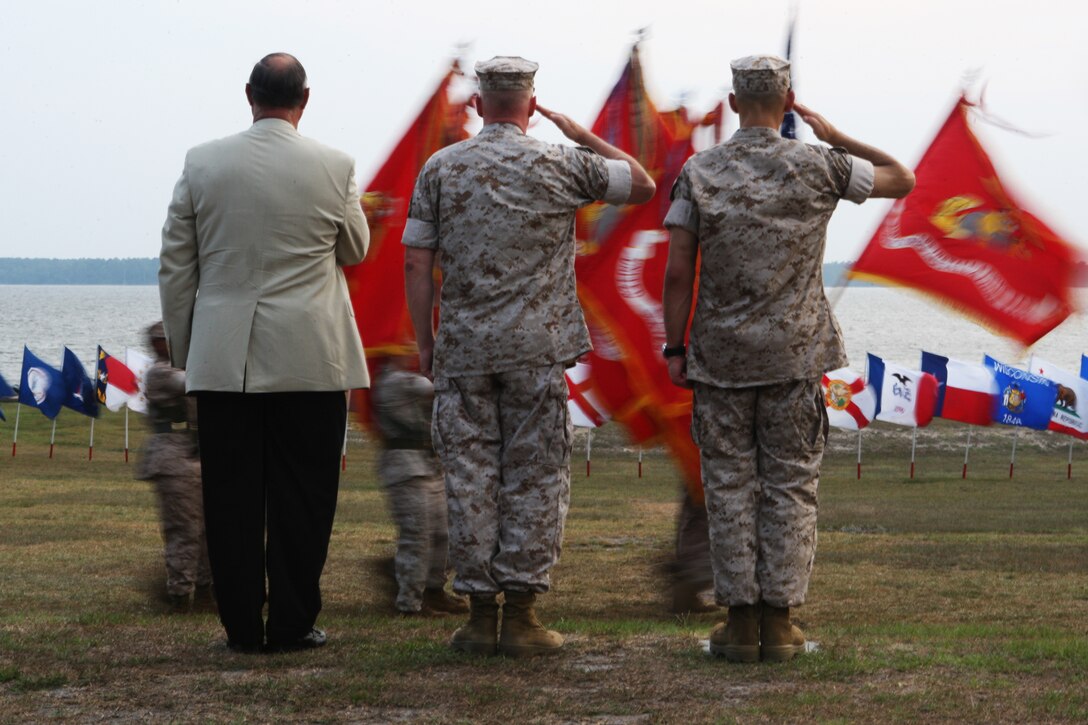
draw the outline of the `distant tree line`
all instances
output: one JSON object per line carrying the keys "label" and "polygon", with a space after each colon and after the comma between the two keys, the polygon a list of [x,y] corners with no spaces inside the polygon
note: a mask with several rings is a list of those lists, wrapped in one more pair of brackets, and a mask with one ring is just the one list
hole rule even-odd
{"label": "distant tree line", "polygon": [[[78,284],[101,285],[156,285],[159,262],[158,258],[64,259],[0,258],[0,284],[44,284],[57,285]],[[827,262],[823,266],[823,277],[826,286],[840,286],[846,283],[846,273],[852,262]],[[1081,262],[1078,269],[1080,286],[1088,286],[1088,264]],[[866,282],[852,281],[850,286],[875,286]]]}
{"label": "distant tree line", "polygon": [[98,259],[94,258],[66,259],[0,258],[0,284],[97,285],[157,285],[159,260],[155,258]]}

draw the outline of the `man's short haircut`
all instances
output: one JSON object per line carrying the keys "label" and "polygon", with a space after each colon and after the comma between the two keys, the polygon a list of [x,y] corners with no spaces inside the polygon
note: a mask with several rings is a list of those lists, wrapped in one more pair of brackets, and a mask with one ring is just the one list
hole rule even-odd
{"label": "man's short haircut", "polygon": [[249,83],[253,100],[257,105],[266,108],[295,108],[302,104],[305,90],[308,86],[306,72],[299,60],[288,53],[277,52],[267,55],[254,66],[249,79]]}
{"label": "man's short haircut", "polygon": [[502,113],[518,111],[527,104],[534,94],[533,90],[481,90],[480,93],[484,100],[486,105],[490,107],[491,112]]}
{"label": "man's short haircut", "polygon": [[784,106],[786,99],[786,93],[763,93],[759,94],[741,93],[735,93],[738,104],[750,108],[758,108],[764,111],[776,111],[780,106]]}

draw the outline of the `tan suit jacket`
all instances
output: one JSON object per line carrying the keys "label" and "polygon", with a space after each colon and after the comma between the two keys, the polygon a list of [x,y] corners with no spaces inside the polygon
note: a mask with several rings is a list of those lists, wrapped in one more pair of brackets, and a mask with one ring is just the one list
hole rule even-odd
{"label": "tan suit jacket", "polygon": [[264,118],[242,133],[190,149],[163,228],[159,280],[164,325],[173,365],[187,370],[187,391],[245,392],[329,391],[368,387],[369,381],[363,349],[341,266],[361,262],[369,245],[369,233],[359,202],[351,157],[300,135],[288,121]]}

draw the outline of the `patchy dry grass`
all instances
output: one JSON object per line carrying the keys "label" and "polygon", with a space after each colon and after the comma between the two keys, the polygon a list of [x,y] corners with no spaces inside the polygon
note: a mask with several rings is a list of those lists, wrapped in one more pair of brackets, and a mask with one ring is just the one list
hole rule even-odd
{"label": "patchy dry grass", "polygon": [[573,501],[562,562],[555,572],[555,590],[542,600],[541,616],[569,638],[565,652],[553,658],[525,661],[464,658],[444,645],[457,622],[451,619],[407,620],[391,617],[387,588],[373,573],[373,561],[393,550],[393,530],[372,475],[373,447],[353,436],[324,583],[325,605],[320,622],[330,633],[330,646],[316,652],[274,656],[237,656],[223,649],[221,629],[211,608],[183,617],[167,615],[154,497],[122,461],[121,416],[109,415],[97,424],[95,461],[86,462],[87,420],[63,414],[54,459],[48,456],[49,424],[35,412],[23,410],[18,456],[0,458],[0,722],[146,722],[609,722],[1084,722],[1088,717],[1088,463],[1078,443],[1072,480],[1066,480],[1066,438],[1020,434],[1015,479],[1008,479],[1009,431],[986,430],[976,435],[968,479],[961,479],[964,427],[939,426],[920,438],[915,479],[909,479],[910,432],[888,426],[865,432],[863,479],[856,479],[856,437],[834,432],[821,489],[820,547],[809,602],[797,615],[820,651],[784,665],[735,666],[705,656],[701,644],[716,616],[668,616],[657,564],[669,555],[678,478],[660,450],[646,450],[643,478],[638,479],[635,455],[612,430],[595,436],[593,476],[587,479],[576,449]]}

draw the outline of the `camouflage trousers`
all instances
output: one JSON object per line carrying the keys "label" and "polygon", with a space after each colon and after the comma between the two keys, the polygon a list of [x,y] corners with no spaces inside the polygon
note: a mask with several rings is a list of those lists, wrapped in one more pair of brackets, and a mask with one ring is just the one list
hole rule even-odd
{"label": "camouflage trousers", "polygon": [[211,581],[204,527],[202,486],[200,476],[186,475],[159,475],[151,477],[159,505],[167,576],[166,580],[168,595],[184,596],[192,593],[197,586],[208,586]]}
{"label": "camouflage trousers", "polygon": [[784,384],[728,389],[695,383],[692,434],[700,453],[708,516],[717,603],[728,606],[765,602],[778,607],[798,606],[805,600],[816,548],[817,494],[820,466],[828,430],[827,417],[818,381],[791,381]]}
{"label": "camouflage trousers", "polygon": [[569,505],[572,431],[568,410],[564,365],[559,364],[494,374],[454,378],[436,377],[433,427],[434,446],[444,466],[449,512],[450,559],[456,570],[454,590],[463,594],[496,593],[502,590],[546,592],[550,585],[549,571],[559,558],[564,525]]}
{"label": "camouflage trousers", "polygon": [[390,511],[398,532],[395,560],[395,573],[398,589],[395,606],[401,612],[417,612],[421,609],[423,588],[443,588],[446,580],[448,543],[447,526],[447,508],[444,482],[440,476],[416,476],[387,485],[385,489]]}

